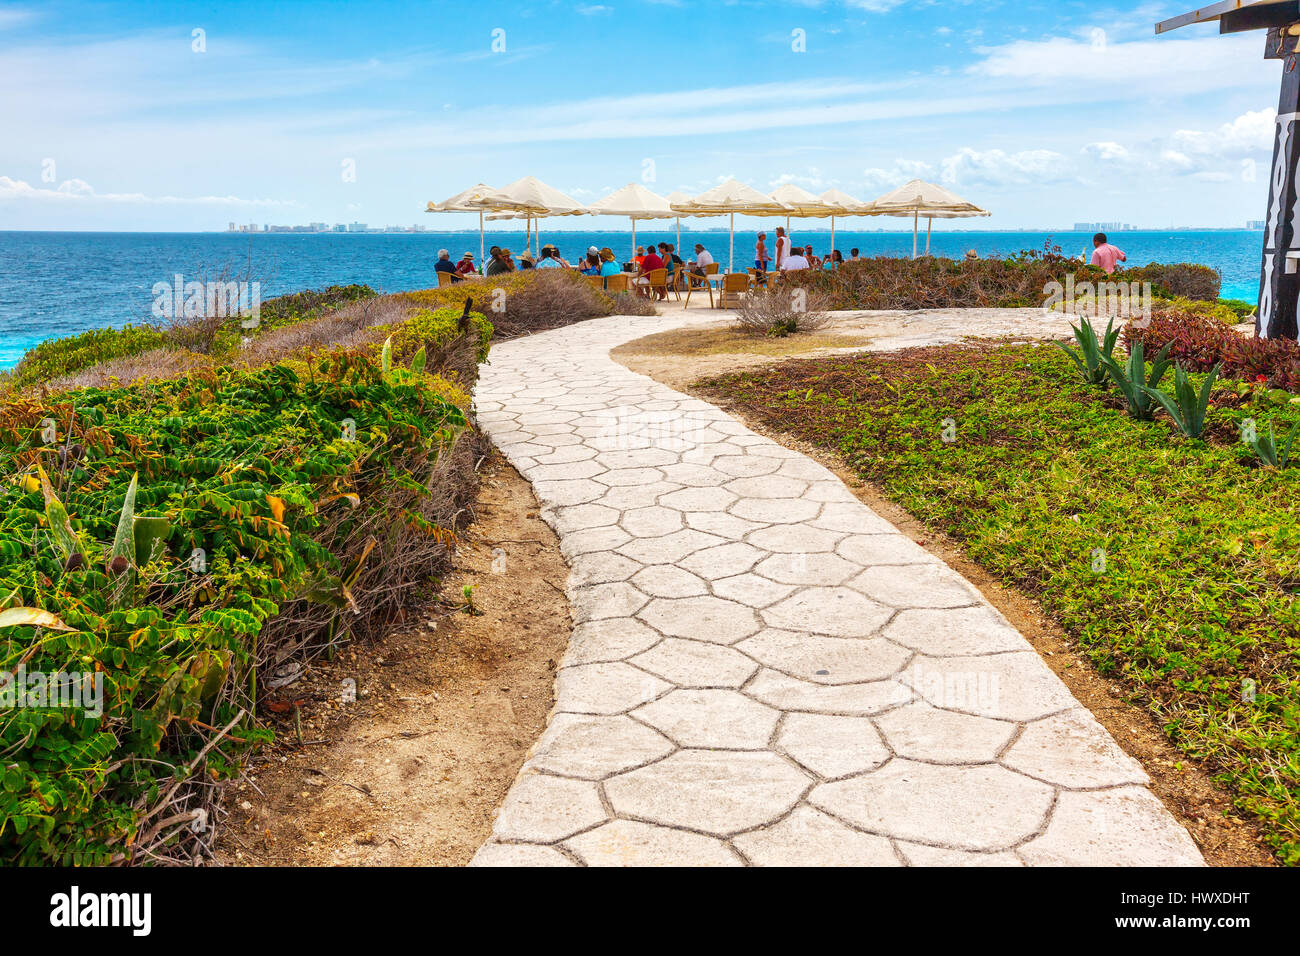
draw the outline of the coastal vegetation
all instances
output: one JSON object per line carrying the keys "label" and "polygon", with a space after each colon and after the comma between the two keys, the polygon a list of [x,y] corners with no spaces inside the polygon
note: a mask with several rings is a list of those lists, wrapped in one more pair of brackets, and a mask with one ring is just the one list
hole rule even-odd
{"label": "coastal vegetation", "polygon": [[[833,451],[925,523],[950,534],[988,571],[1037,598],[1102,674],[1120,681],[1133,701],[1149,710],[1181,750],[1202,763],[1230,790],[1240,811],[1260,821],[1279,860],[1300,865],[1300,515],[1294,505],[1300,490],[1300,469],[1286,459],[1286,439],[1300,427],[1300,403],[1262,382],[1218,379],[1219,351],[1196,353],[1168,347],[1174,379],[1138,356],[1138,342],[1164,351],[1152,330],[1210,319],[1171,313],[1145,329],[1128,329],[1134,353],[1095,362],[1106,374],[1087,377],[1089,362],[1050,343],[935,347],[790,362],[707,380],[700,387],[752,419]],[[1127,413],[1134,402],[1117,384],[1144,388],[1151,414],[1137,421]]]}
{"label": "coastal vegetation", "polygon": [[[0,858],[11,863],[187,862],[210,846],[218,809],[213,797],[251,748],[267,741],[260,676],[273,665],[335,651],[345,641],[378,633],[412,604],[432,598],[476,489],[475,466],[483,448],[470,420],[470,391],[493,331],[483,314],[468,308],[368,308],[376,297],[355,298],[340,310],[306,300],[305,317],[262,333],[274,349],[243,350],[228,357],[175,350],[167,373],[61,391],[27,388],[0,404],[0,654],[9,692],[25,693],[29,706],[8,707],[0,718]],[[100,688],[94,707],[55,707],[54,684],[81,674]],[[85,357],[84,341],[77,349],[46,348],[40,356],[66,371]],[[351,335],[329,341],[304,331],[315,326],[329,336],[350,328]]]}

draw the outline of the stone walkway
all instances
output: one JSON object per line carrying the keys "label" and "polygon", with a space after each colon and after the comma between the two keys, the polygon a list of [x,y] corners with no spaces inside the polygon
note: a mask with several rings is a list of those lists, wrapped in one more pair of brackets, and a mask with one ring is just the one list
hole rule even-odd
{"label": "stone walkway", "polygon": [[490,437],[532,484],[572,569],[568,587],[576,628],[557,675],[555,712],[512,787],[475,865],[1138,865],[1196,865],[1202,860],[1190,837],[1147,788],[1147,777],[1057,679],[1019,633],[964,579],[875,514],[822,465],[754,433],[721,410],[624,369],[608,356],[613,346],[693,319],[610,317],[494,346],[476,392],[480,421]]}

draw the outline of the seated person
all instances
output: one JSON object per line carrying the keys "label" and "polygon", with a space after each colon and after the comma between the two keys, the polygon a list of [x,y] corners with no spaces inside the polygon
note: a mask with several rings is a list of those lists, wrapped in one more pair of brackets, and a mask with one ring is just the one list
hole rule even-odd
{"label": "seated person", "polygon": [[710,265],[714,264],[714,259],[701,242],[694,245],[695,253],[694,266],[691,270],[692,274],[701,275],[706,274],[706,267]]}
{"label": "seated person", "polygon": [[541,251],[541,258],[535,267],[536,269],[565,268],[560,260],[558,251],[555,247],[547,245],[543,247]]}
{"label": "seated person", "polygon": [[530,252],[526,251],[520,255],[519,268],[520,270],[531,269],[535,268],[533,257]]}
{"label": "seated person", "polygon": [[618,275],[622,273],[622,269],[611,249],[607,247],[600,250],[600,257],[601,261],[599,275],[607,277],[613,275]]}
{"label": "seated person", "polygon": [[489,277],[502,274],[511,271],[511,267],[507,265],[506,261],[503,256],[503,250],[498,247],[494,246],[489,249],[489,259],[484,274]]}
{"label": "seated person", "polygon": [[822,267],[822,260],[814,254],[813,247],[810,243],[804,247],[804,255],[808,262],[810,268],[819,269]]}
{"label": "seated person", "polygon": [[838,250],[833,250],[825,261],[824,268],[832,270],[837,269],[842,265],[844,261],[842,253]]}
{"label": "seated person", "polygon": [[[638,268],[638,276],[636,283],[640,287],[638,291],[648,297],[649,293],[649,280],[647,274],[656,270],[665,268],[664,262],[655,252],[652,246],[642,258]],[[660,289],[660,298],[666,298],[666,293]]]}
{"label": "seated person", "polygon": [[462,276],[464,276],[477,273],[474,262],[474,258],[472,252],[466,252],[463,256],[460,262],[456,267],[456,272]]}
{"label": "seated person", "polygon": [[445,272],[450,274],[454,279],[458,278],[458,273],[456,267],[450,260],[450,252],[446,249],[440,249],[438,253],[438,259],[435,265],[435,272]]}
{"label": "seated person", "polygon": [[861,257],[858,248],[852,248],[850,253],[850,257],[848,261],[855,262],[861,261]]}
{"label": "seated person", "polygon": [[791,254],[786,256],[781,263],[780,270],[784,272],[789,271],[797,271],[811,268],[810,262],[802,252],[796,249]]}
{"label": "seated person", "polygon": [[632,260],[635,266],[639,268],[640,265],[645,256],[645,248],[642,246],[637,246],[635,254]]}
{"label": "seated person", "polygon": [[589,253],[582,262],[580,270],[581,274],[588,276],[600,276],[600,258],[598,253]]}

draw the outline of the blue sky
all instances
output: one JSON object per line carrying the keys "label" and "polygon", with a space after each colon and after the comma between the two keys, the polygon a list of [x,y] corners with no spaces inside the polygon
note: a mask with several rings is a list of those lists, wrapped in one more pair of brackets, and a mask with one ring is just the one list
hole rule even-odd
{"label": "blue sky", "polygon": [[[651,173],[653,190],[698,192],[732,175],[764,191],[790,180],[818,193],[832,186],[869,199],[917,175],[941,183],[995,213],[981,228],[1058,228],[1078,220],[1119,220],[1144,225],[1229,225],[1263,217],[1280,64],[1262,59],[1262,34],[1220,37],[1213,23],[1154,37],[1153,22],[1184,10],[1185,3],[852,0],[564,2],[68,3],[0,4],[0,229],[224,230],[227,222],[410,224],[457,229],[477,222],[468,216],[425,216],[423,206],[481,180],[496,186],[530,173],[586,202]],[[583,220],[584,228],[623,222]]]}

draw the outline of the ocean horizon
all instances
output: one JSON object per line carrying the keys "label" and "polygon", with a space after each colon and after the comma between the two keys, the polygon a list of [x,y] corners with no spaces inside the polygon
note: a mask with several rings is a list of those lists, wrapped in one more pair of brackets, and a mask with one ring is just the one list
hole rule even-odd
{"label": "ocean horizon", "polygon": [[[155,284],[213,276],[228,268],[261,283],[261,299],[328,285],[364,283],[385,294],[434,286],[433,266],[439,249],[446,247],[457,260],[467,251],[479,256],[478,231],[448,230],[410,233],[69,232],[0,232],[0,370],[13,367],[27,350],[43,341],[99,328],[151,321]],[[1167,230],[1125,230],[1109,237],[1126,252],[1131,266],[1155,262],[1196,262],[1219,269],[1223,277],[1222,296],[1255,301],[1257,293],[1262,231],[1241,229]],[[1007,255],[1052,244],[1069,256],[1091,251],[1091,232],[957,230],[937,227],[931,237],[931,252],[957,259],[973,248],[981,257]],[[632,230],[548,230],[543,222],[540,236],[572,259],[591,246],[608,246],[622,257],[632,251]],[[864,256],[910,256],[912,232],[836,228],[835,247],[847,254],[856,246]],[[728,231],[682,228],[682,246],[703,242],[718,262],[728,262]],[[796,219],[790,232],[797,242],[804,235],[819,255],[830,251],[830,233],[821,222],[804,229]],[[510,248],[516,256],[524,250],[525,231],[495,229],[484,234],[485,244]],[[636,230],[636,243],[677,241],[675,225],[658,222]],[[752,265],[755,228],[735,232],[735,267]],[[764,226],[772,246],[776,222]],[[924,251],[923,230],[917,247]]]}

